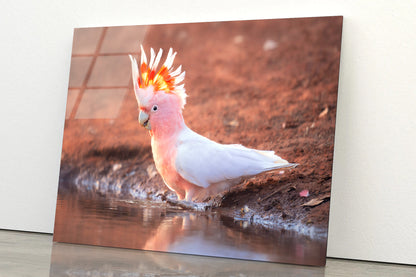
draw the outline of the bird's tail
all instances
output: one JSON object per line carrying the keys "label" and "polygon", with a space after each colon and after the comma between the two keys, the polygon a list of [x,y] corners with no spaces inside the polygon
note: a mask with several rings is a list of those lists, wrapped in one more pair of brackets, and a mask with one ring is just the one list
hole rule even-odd
{"label": "bird's tail", "polygon": [[[289,162],[276,155],[274,151],[270,151],[251,149],[238,144],[231,145],[223,145],[227,152],[232,158],[232,163],[238,172],[241,171],[241,175],[250,176],[254,176],[259,174],[265,172],[286,168],[292,168],[297,166],[299,164]],[[233,175],[237,175],[237,173]]]}
{"label": "bird's tail", "polygon": [[295,167],[299,165],[299,164],[294,163],[290,163],[287,161],[276,155],[274,151],[256,150],[257,153],[261,154],[266,157],[272,162],[277,165],[284,167]]}
{"label": "bird's tail", "polygon": [[284,159],[276,155],[274,151],[255,150],[258,152],[258,153],[266,157],[267,157],[268,161],[274,163],[268,165],[264,172],[268,172],[280,169],[285,169],[294,168],[298,166],[300,164],[294,163],[290,163]]}

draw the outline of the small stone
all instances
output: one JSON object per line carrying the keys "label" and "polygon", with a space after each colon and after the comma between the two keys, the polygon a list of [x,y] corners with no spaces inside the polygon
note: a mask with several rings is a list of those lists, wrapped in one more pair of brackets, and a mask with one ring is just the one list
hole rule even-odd
{"label": "small stone", "polygon": [[117,163],[113,165],[112,170],[115,171],[119,170],[122,166],[122,164],[118,163]]}
{"label": "small stone", "polygon": [[263,50],[265,51],[269,51],[274,49],[277,48],[278,44],[277,42],[271,39],[267,39],[264,43],[263,46]]}
{"label": "small stone", "polygon": [[243,42],[244,40],[244,36],[240,35],[236,35],[238,36],[235,36],[233,40],[235,44],[239,44]]}
{"label": "small stone", "polygon": [[239,126],[239,122],[237,120],[233,119],[233,120],[228,122],[227,125],[233,127],[238,127]]}
{"label": "small stone", "polygon": [[242,226],[245,230],[249,225],[250,224],[246,221],[244,221]]}

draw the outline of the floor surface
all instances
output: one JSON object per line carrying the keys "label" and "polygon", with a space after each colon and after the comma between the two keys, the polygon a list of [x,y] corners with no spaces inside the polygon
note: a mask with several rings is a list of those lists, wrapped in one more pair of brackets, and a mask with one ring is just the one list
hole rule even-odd
{"label": "floor surface", "polygon": [[0,230],[0,277],[31,276],[142,276],[150,277],[155,276],[236,276],[240,277],[247,276],[352,276],[416,276],[416,266],[389,264],[336,259],[328,258],[326,267],[315,267],[231,259],[215,258],[208,257],[135,250],[57,243],[52,243],[52,235],[35,233]]}

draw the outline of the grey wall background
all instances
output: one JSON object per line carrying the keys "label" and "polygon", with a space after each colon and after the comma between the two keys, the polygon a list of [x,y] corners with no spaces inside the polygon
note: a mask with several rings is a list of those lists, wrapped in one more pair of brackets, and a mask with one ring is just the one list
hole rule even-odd
{"label": "grey wall background", "polygon": [[200,2],[187,0],[171,1],[72,1],[17,1],[2,3],[0,14],[0,127],[0,228],[51,233],[53,228],[71,52],[73,27],[109,26],[165,23],[339,15],[344,15],[344,20],[334,170],[331,205],[328,256],[369,260],[416,264],[416,209],[414,204],[416,196],[416,148],[414,144],[416,140],[416,53],[416,23],[414,19],[416,4],[413,0],[393,1],[360,1],[356,0],[334,1],[325,0],[265,1],[210,1]]}

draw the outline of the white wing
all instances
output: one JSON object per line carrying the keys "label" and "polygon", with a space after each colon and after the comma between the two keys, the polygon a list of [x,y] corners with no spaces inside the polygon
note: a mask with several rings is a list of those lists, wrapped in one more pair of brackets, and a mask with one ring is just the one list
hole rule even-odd
{"label": "white wing", "polygon": [[237,180],[242,177],[253,176],[263,172],[285,167],[295,166],[295,164],[291,164],[275,155],[273,151],[264,151],[246,148],[245,146],[235,144],[229,145],[220,144],[210,140],[186,128],[180,135],[178,140],[176,162],[176,169],[183,178],[196,185],[206,188],[212,184],[227,181]]}

